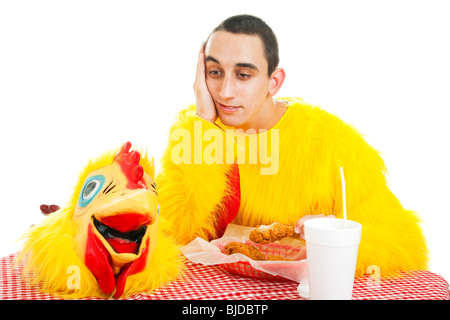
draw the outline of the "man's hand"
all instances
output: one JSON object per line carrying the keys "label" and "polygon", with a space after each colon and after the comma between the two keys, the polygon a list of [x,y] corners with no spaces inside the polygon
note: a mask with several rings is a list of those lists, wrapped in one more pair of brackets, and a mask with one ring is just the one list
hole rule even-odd
{"label": "man's hand", "polygon": [[300,234],[300,238],[305,239],[304,230],[304,222],[307,220],[315,218],[335,218],[335,216],[333,215],[328,215],[326,216],[322,214],[318,215],[307,215],[298,220],[294,228],[294,231],[299,234]]}
{"label": "man's hand", "polygon": [[194,87],[196,102],[197,115],[207,121],[214,123],[218,116],[215,106],[214,102],[206,84],[205,67],[205,59],[204,48],[205,44],[203,42],[200,51],[198,61],[196,74],[196,78],[194,83]]}

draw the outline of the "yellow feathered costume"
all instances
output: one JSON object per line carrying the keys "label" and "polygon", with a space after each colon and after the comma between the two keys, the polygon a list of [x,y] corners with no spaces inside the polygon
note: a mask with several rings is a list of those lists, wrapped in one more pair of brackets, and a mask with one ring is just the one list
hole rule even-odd
{"label": "yellow feathered costume", "polygon": [[129,152],[130,143],[126,143],[121,150],[108,152],[89,162],[79,176],[79,180],[67,204],[57,211],[50,214],[40,223],[31,227],[24,237],[25,243],[15,263],[25,263],[24,277],[34,285],[39,285],[43,292],[55,294],[67,298],[98,297],[125,297],[141,292],[148,292],[177,277],[181,267],[179,247],[168,235],[168,231],[172,228],[167,221],[159,217],[156,191],[153,178],[154,174],[153,160],[149,159],[146,153]]}
{"label": "yellow feathered costume", "polygon": [[[387,187],[384,162],[376,150],[366,143],[358,132],[335,116],[318,107],[305,103],[299,98],[282,98],[289,103],[289,108],[273,129],[258,134],[234,133],[234,138],[230,138],[231,132],[217,120],[216,124],[222,129],[196,116],[195,106],[191,106],[180,113],[170,132],[169,144],[162,160],[162,172],[157,178],[160,194],[161,213],[174,224],[180,243],[187,243],[196,237],[213,238],[219,236],[215,226],[216,212],[224,197],[232,193],[227,182],[229,172],[233,166],[229,160],[236,156],[239,168],[241,200],[239,210],[232,223],[249,226],[266,225],[276,222],[294,225],[302,216],[324,214],[342,218],[342,194],[339,167],[343,167],[345,172],[348,218],[363,224],[362,233],[355,276],[362,276],[370,265],[380,266],[382,276],[392,275],[399,270],[423,269],[427,268],[427,250],[419,219],[415,213],[404,209],[399,201]],[[257,141],[257,156],[252,158],[251,141]],[[199,163],[199,154],[205,158]],[[246,148],[245,154],[239,152]],[[224,143],[215,143],[221,139]]]}

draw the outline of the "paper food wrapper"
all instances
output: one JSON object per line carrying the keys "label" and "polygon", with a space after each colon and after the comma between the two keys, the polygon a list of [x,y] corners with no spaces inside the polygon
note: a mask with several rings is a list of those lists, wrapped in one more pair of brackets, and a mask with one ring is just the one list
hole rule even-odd
{"label": "paper food wrapper", "polygon": [[[255,228],[241,226],[233,224],[229,224],[222,238],[208,242],[203,239],[197,237],[192,242],[181,248],[181,251],[189,261],[206,265],[220,265],[248,261],[253,268],[264,272],[274,276],[277,276],[292,280],[299,283],[307,283],[307,261],[305,258],[304,250],[301,250],[305,242],[289,238],[286,238],[276,242],[263,245],[254,243],[249,240],[249,234]],[[250,244],[256,247],[264,254],[279,255],[292,261],[276,260],[272,261],[262,260],[254,260],[240,253],[229,255],[225,254],[221,250],[226,244],[233,241]]]}

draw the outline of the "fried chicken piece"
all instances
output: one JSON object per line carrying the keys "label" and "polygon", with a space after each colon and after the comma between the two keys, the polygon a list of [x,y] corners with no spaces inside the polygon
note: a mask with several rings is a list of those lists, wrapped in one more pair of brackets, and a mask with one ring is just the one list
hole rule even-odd
{"label": "fried chicken piece", "polygon": [[250,232],[249,239],[255,243],[264,244],[271,243],[286,237],[290,237],[300,239],[299,234],[295,233],[293,226],[281,223],[275,222],[270,225],[266,226],[267,225],[261,225]]}
{"label": "fried chicken piece", "polygon": [[266,259],[266,260],[279,261],[292,261],[289,259],[287,259],[281,256],[277,255],[268,255]]}
{"label": "fried chicken piece", "polygon": [[231,242],[224,246],[224,248],[229,256],[230,255],[236,253],[240,253],[245,255],[254,260],[265,260],[265,255],[259,251],[260,250],[255,247],[243,243],[235,242]]}
{"label": "fried chicken piece", "polygon": [[240,253],[245,255],[254,260],[282,260],[289,261],[289,259],[287,259],[281,256],[277,255],[268,255],[267,258],[265,256],[260,250],[255,247],[254,246],[238,242],[229,242],[228,244],[224,246],[225,252],[229,255],[236,253]]}

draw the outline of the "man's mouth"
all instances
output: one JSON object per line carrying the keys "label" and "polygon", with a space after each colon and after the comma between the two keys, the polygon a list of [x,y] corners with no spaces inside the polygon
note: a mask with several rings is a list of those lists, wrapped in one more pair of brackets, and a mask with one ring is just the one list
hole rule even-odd
{"label": "man's mouth", "polygon": [[235,106],[225,105],[220,103],[216,103],[219,105],[220,109],[226,113],[233,113],[238,111],[238,110],[242,108],[239,106]]}
{"label": "man's mouth", "polygon": [[143,237],[144,237],[147,227],[146,225],[142,226],[137,229],[127,232],[122,232],[118,230],[112,228],[102,223],[93,216],[93,221],[94,225],[98,231],[117,253],[132,253],[137,254]]}

